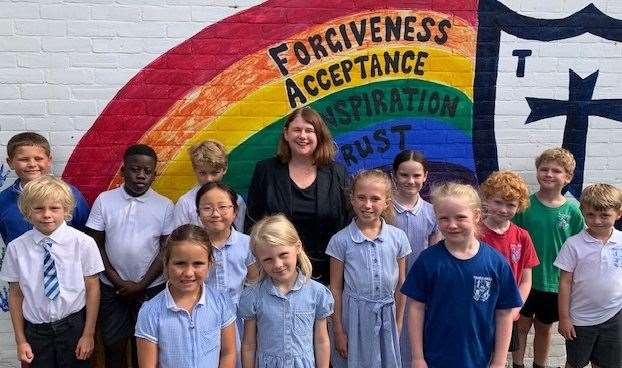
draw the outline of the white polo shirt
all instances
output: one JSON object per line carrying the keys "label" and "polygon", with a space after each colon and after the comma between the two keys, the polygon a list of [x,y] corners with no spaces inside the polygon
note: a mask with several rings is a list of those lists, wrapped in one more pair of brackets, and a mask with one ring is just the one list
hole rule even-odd
{"label": "white polo shirt", "polygon": [[[24,297],[22,308],[24,318],[29,322],[37,324],[57,321],[85,307],[86,295],[84,277],[95,275],[104,270],[103,263],[97,245],[91,237],[63,223],[49,236],[44,235],[35,228],[28,231],[8,244],[0,273],[0,279],[10,282],[18,282]],[[46,237],[51,239],[53,243],[50,252],[51,256],[55,263],[60,289],[60,294],[52,301],[44,294],[43,279],[44,247],[39,243]]]}
{"label": "white polo shirt", "polygon": [[[121,187],[101,193],[97,198],[92,208],[86,226],[92,229],[105,232],[105,250],[111,264],[123,280],[137,282],[141,280],[159,252],[160,246],[159,240],[162,235],[169,235],[172,231],[173,202],[150,188],[146,193],[139,197],[132,197]],[[164,282],[164,278],[161,274],[149,287],[159,285]],[[102,272],[100,278],[105,284],[112,285]]]}
{"label": "white polo shirt", "polygon": [[[180,197],[175,205],[174,214],[174,224],[173,229],[185,224],[192,224],[203,227],[197,212],[196,201],[196,196],[201,186],[197,185]],[[237,231],[243,231],[246,208],[246,204],[243,198],[238,194],[237,199],[238,210],[233,223]]]}
{"label": "white polo shirt", "polygon": [[562,270],[573,273],[570,301],[570,315],[573,325],[580,326],[590,326],[602,323],[610,319],[622,309],[622,233],[614,228],[612,235],[605,244],[593,237],[585,230],[567,239],[553,264]]}

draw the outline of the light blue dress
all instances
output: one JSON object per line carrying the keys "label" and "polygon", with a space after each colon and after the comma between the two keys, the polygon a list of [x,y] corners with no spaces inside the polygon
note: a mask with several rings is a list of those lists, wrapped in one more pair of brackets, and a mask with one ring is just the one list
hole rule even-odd
{"label": "light blue dress", "polygon": [[[411,245],[412,253],[407,256],[406,263],[406,273],[408,273],[413,264],[421,252],[429,246],[428,241],[429,237],[438,231],[438,227],[433,207],[434,206],[420,197],[414,207],[409,209],[403,206],[398,202],[394,200],[393,203],[396,216],[395,222],[395,226],[404,231]],[[405,309],[402,332],[400,336],[400,348],[402,363],[402,367],[410,367],[412,354],[408,332],[408,309]]]}
{"label": "light blue dress", "polygon": [[325,286],[311,279],[306,279],[300,272],[291,291],[284,296],[268,277],[257,283],[244,289],[240,300],[239,313],[244,319],[256,319],[257,330],[256,368],[315,368],[314,342],[314,324],[316,320],[324,319],[333,313],[334,300],[331,293]]}
{"label": "light blue dress", "polygon": [[364,368],[390,368],[401,367],[401,362],[396,320],[394,295],[399,276],[398,259],[407,256],[411,250],[406,234],[401,230],[383,221],[381,231],[375,239],[370,239],[364,236],[353,220],[350,224],[332,237],[327,247],[326,254],[344,263],[344,282],[342,298],[342,324],[348,339],[348,360],[344,359],[333,349],[331,360],[333,367]]}

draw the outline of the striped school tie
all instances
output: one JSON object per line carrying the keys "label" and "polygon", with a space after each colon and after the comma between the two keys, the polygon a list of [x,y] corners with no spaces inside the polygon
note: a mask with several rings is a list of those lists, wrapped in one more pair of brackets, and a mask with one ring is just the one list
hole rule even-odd
{"label": "striped school tie", "polygon": [[52,240],[48,238],[44,238],[42,243],[44,250],[43,278],[44,288],[44,293],[50,300],[54,300],[58,296],[60,291],[55,263],[51,255],[50,251],[53,244]]}

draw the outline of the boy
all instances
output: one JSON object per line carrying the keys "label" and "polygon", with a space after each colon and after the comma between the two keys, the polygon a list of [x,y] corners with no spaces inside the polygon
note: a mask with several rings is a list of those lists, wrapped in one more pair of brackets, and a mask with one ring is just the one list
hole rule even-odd
{"label": "boy", "polygon": [[23,215],[34,227],[8,244],[2,268],[0,272],[0,278],[9,282],[9,310],[15,334],[18,359],[33,368],[42,367],[90,367],[88,360],[94,345],[94,335],[100,296],[98,273],[104,269],[97,247],[92,238],[66,224],[75,206],[75,201],[68,185],[52,176],[43,176],[25,185],[19,198],[19,208]]}
{"label": "boy", "polygon": [[[526,230],[515,225],[510,220],[519,212],[523,212],[529,205],[529,196],[527,183],[516,173],[509,171],[498,171],[491,174],[481,185],[480,192],[483,204],[487,211],[486,216],[480,225],[479,238],[500,252],[508,262],[511,269],[523,303],[525,303],[531,287],[532,268],[538,265],[539,263],[531,238]],[[524,345],[524,341],[520,343],[516,324],[514,322],[509,351],[514,353],[518,348],[519,344]],[[515,309],[513,321],[519,320],[519,309]]]}
{"label": "boy", "polygon": [[535,161],[536,175],[540,190],[530,196],[530,207],[525,211],[516,215],[513,220],[515,224],[526,229],[532,238],[540,264],[532,269],[532,287],[528,297],[520,312],[520,316],[517,325],[519,332],[519,340],[521,344],[513,355],[514,367],[523,367],[526,337],[533,323],[535,331],[534,342],[534,368],[544,368],[549,353],[552,324],[558,320],[558,297],[559,271],[553,264],[559,250],[567,238],[580,232],[585,225],[577,204],[567,200],[561,193],[564,186],[571,181],[576,165],[574,158],[570,152],[562,148],[546,149]]}
{"label": "boy", "polygon": [[[209,182],[220,182],[226,173],[228,164],[225,147],[219,142],[215,140],[206,140],[190,147],[188,151],[198,184],[179,198],[175,206],[174,213],[173,228],[190,223],[198,226],[202,226],[196,207],[196,195],[201,186]],[[242,197],[238,195],[237,200],[238,208],[238,212],[234,221],[235,228],[239,231],[243,231],[244,220],[246,209],[246,205]]]}
{"label": "boy", "polygon": [[[49,174],[52,163],[52,159],[49,142],[42,136],[33,132],[24,132],[11,137],[7,145],[7,163],[18,177],[11,186],[0,192],[0,234],[5,245],[32,228],[32,224],[28,222],[20,212],[17,204],[19,195],[23,188],[28,182]],[[89,212],[89,207],[79,190],[69,184],[76,203],[71,219],[68,224],[83,231]]]}
{"label": "boy", "polygon": [[[121,171],[124,181],[123,186],[101,193],[95,201],[87,223],[88,232],[95,240],[99,247],[106,271],[100,276],[102,282],[100,323],[105,354],[105,366],[109,368],[127,367],[126,350],[128,341],[133,334],[138,311],[142,303],[159,293],[164,287],[164,279],[162,274],[161,243],[171,232],[173,205],[171,201],[152,190],[150,186],[155,178],[157,158],[155,151],[151,147],[139,144],[131,146],[125,151]],[[137,367],[135,341],[132,337],[132,354],[133,366]]]}
{"label": "boy", "polygon": [[592,367],[609,368],[622,368],[622,232],[614,228],[614,222],[622,216],[622,193],[612,185],[604,184],[594,184],[585,188],[581,196],[580,206],[588,227],[578,234],[567,239],[559,253],[554,265],[561,269],[559,289],[559,332],[566,338],[567,368],[581,368],[591,362]]}

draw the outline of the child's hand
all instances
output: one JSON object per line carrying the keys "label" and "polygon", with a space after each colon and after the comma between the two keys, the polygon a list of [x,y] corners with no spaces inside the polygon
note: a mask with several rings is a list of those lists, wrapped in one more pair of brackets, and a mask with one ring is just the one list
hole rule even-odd
{"label": "child's hand", "polygon": [[139,284],[135,282],[131,281],[125,281],[124,279],[121,283],[116,293],[123,299],[128,300],[133,300],[138,299],[143,292],[144,292],[144,288]]}
{"label": "child's hand", "polygon": [[427,364],[424,359],[413,359],[411,363],[411,368],[428,368]]}
{"label": "child's hand", "polygon": [[337,352],[345,359],[347,359],[348,353],[347,354],[348,339],[345,333],[344,332],[340,332],[340,333],[335,332],[335,347]]}
{"label": "child's hand", "polygon": [[558,326],[558,332],[567,340],[574,340],[575,337],[576,339],[576,333],[574,327],[569,319],[560,319]]}
{"label": "child's hand", "polygon": [[75,352],[77,360],[85,360],[89,358],[94,348],[94,337],[91,335],[82,335],[79,340]]}
{"label": "child's hand", "polygon": [[17,345],[17,351],[18,359],[23,362],[30,363],[31,363],[34,357],[30,344],[28,342],[24,342]]}

